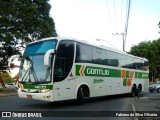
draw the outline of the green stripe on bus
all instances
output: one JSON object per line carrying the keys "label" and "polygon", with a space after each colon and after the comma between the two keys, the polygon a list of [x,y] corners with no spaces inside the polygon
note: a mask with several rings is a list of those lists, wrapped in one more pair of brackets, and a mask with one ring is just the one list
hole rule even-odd
{"label": "green stripe on bus", "polygon": [[86,66],[84,70],[80,69],[82,68],[82,65],[76,65],[76,74],[77,76],[81,76],[81,72],[82,74],[83,72],[84,76],[92,76],[107,77],[121,77],[121,71],[119,70],[108,68],[97,67],[91,66]]}
{"label": "green stripe on bus", "polygon": [[129,78],[130,76],[130,71],[126,71],[126,78]]}
{"label": "green stripe on bus", "polygon": [[23,84],[23,89],[29,89],[27,88],[32,89],[53,89],[53,85],[31,85]]}
{"label": "green stripe on bus", "polygon": [[76,65],[76,75],[79,76],[80,76],[80,70],[82,65]]}
{"label": "green stripe on bus", "polygon": [[92,66],[86,66],[84,70],[82,69],[84,68],[83,65],[76,65],[76,75],[78,76],[82,76],[83,73],[85,77],[86,76],[92,76],[107,77],[121,77],[121,71],[119,70],[107,68],[96,67]]}
{"label": "green stripe on bus", "polygon": [[[109,68],[96,67],[92,66],[80,65],[76,65],[76,76],[88,76],[103,77],[111,77],[126,78],[148,78],[148,73],[142,72],[134,72],[132,69],[131,71],[127,70],[121,70]],[[124,71],[123,76],[121,72]],[[132,72],[135,75],[133,76],[132,77]]]}
{"label": "green stripe on bus", "polygon": [[147,73],[139,72],[135,72],[135,78],[148,78],[149,76],[149,74]]}
{"label": "green stripe on bus", "polygon": [[123,79],[123,86],[126,86],[127,84],[127,78]]}

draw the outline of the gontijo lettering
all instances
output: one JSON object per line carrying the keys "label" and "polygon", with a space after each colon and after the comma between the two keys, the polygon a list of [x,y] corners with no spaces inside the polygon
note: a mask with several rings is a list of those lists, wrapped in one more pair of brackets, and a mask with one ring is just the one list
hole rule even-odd
{"label": "gontijo lettering", "polygon": [[[112,69],[97,67],[92,66],[80,65],[76,65],[76,75],[79,76],[94,76],[109,77],[110,75],[110,70]],[[120,74],[119,75],[120,77]]]}
{"label": "gontijo lettering", "polygon": [[109,70],[101,69],[99,69],[87,68],[87,74],[96,75],[109,75]]}

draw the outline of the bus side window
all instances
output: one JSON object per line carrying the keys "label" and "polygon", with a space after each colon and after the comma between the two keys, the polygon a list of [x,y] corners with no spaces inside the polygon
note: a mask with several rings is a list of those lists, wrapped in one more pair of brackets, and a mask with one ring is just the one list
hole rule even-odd
{"label": "bus side window", "polygon": [[143,63],[142,70],[147,71],[149,70],[149,62],[147,61],[143,61]]}
{"label": "bus side window", "polygon": [[119,67],[124,68],[128,67],[127,66],[127,56],[122,54],[118,54],[119,66]]}
{"label": "bus side window", "polygon": [[106,58],[107,62],[107,65],[117,67],[119,63],[118,60],[118,54],[114,52],[110,51],[106,51],[107,60]]}
{"label": "bus side window", "polygon": [[135,62],[135,58],[130,56],[127,56],[127,68],[134,69],[135,69],[134,62]]}
{"label": "bus side window", "polygon": [[140,70],[142,69],[142,61],[141,60],[136,58],[134,63],[135,69]]}
{"label": "bus side window", "polygon": [[93,63],[98,64],[103,64],[102,55],[102,51],[103,53],[102,49],[94,47],[93,48]]}
{"label": "bus side window", "polygon": [[82,63],[83,62],[92,63],[92,57],[93,59],[92,52],[92,46],[86,45],[82,43],[78,43],[77,41],[76,46],[76,62],[81,62]]}

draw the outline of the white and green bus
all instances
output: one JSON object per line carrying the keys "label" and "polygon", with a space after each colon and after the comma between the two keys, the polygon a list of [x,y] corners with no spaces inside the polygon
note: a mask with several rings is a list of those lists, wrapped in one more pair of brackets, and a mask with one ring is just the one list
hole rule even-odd
{"label": "white and green bus", "polygon": [[133,96],[138,95],[139,92],[143,91],[148,89],[149,80],[148,76],[149,72],[148,67],[148,60],[146,59],[127,54],[127,53],[110,48],[101,46],[93,45],[86,42],[70,38],[52,37],[38,40],[27,45],[24,53],[21,59],[20,71],[19,76],[19,87],[18,94],[20,98],[24,98],[31,99],[47,101],[51,102],[65,100],[75,99],[79,103],[83,103],[86,98],[102,96],[111,95],[130,93]]}

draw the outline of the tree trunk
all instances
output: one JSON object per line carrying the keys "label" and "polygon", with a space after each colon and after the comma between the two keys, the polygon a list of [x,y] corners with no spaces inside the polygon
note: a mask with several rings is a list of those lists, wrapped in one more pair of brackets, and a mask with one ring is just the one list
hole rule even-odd
{"label": "tree trunk", "polygon": [[15,80],[15,84],[17,84],[19,79],[19,73],[17,73],[17,74],[13,79]]}
{"label": "tree trunk", "polygon": [[5,88],[6,88],[3,80],[0,75],[0,82],[2,87]]}

